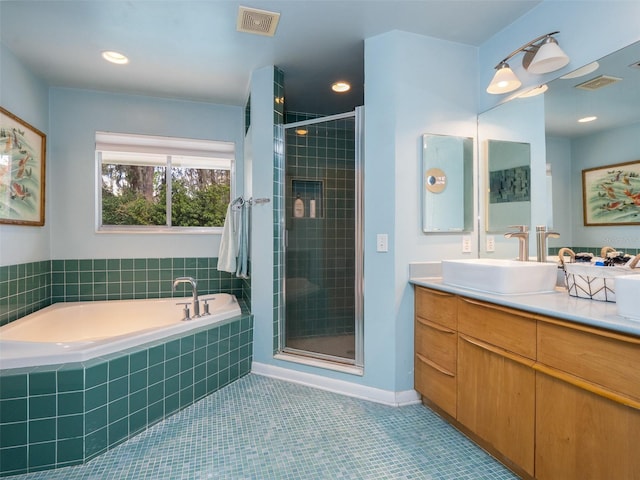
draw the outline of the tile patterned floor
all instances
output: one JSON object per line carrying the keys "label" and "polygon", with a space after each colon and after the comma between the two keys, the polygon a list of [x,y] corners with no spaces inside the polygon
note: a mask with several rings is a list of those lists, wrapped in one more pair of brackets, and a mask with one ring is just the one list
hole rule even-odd
{"label": "tile patterned floor", "polygon": [[129,479],[180,480],[222,479],[229,480],[259,479],[290,480],[315,479],[348,480],[381,479],[465,480],[492,479],[506,480],[518,478],[421,404],[394,408],[281,381],[250,374],[84,465],[8,477],[12,480],[121,480]]}

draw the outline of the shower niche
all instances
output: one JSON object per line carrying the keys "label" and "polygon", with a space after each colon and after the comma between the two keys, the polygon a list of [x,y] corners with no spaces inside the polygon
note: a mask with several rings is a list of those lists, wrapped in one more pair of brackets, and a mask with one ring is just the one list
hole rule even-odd
{"label": "shower niche", "polygon": [[323,218],[323,182],[320,180],[296,179],[292,179],[291,191],[293,200],[291,215],[294,218]]}

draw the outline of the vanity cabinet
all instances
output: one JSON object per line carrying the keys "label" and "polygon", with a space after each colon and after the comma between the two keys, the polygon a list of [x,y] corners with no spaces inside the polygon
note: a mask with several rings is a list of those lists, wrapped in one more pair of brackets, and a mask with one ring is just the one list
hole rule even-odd
{"label": "vanity cabinet", "polygon": [[460,297],[458,311],[458,395],[457,420],[480,440],[482,444],[509,466],[520,473],[521,469],[532,477],[534,470],[535,415],[535,371],[536,321],[532,316],[518,311]]}
{"label": "vanity cabinet", "polygon": [[454,295],[418,287],[415,294],[415,342],[414,346],[415,356],[414,360],[415,388],[423,397],[426,402],[438,407],[452,417],[456,419],[457,386],[456,382],[457,344],[457,299]]}
{"label": "vanity cabinet", "polygon": [[536,387],[536,455],[535,466],[536,478],[543,480],[560,479],[572,480],[595,479],[640,479],[640,458],[638,444],[640,432],[640,339],[607,331],[546,319],[540,321],[538,327],[538,355]]}
{"label": "vanity cabinet", "polygon": [[449,421],[523,478],[546,480],[600,480],[619,479],[640,480],[640,449],[637,444],[640,433],[640,337],[606,330],[417,286],[416,291],[415,340],[415,386],[426,404],[445,414]]}

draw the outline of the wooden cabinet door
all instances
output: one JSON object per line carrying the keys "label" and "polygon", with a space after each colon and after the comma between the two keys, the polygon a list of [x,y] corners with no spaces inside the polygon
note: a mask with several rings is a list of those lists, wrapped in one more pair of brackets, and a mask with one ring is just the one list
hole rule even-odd
{"label": "wooden cabinet door", "polygon": [[456,296],[419,287],[416,290],[416,311],[414,332],[415,340],[415,354],[414,387],[428,404],[439,408],[453,418],[456,418],[456,391],[457,333],[455,329],[457,321]]}
{"label": "wooden cabinet door", "polygon": [[534,464],[535,405],[535,372],[532,368],[533,361],[460,333],[458,333],[458,393],[457,420],[484,441],[492,452],[498,455],[507,464],[514,465],[533,476]]}
{"label": "wooden cabinet door", "polygon": [[640,404],[635,407],[624,405],[542,373],[537,373],[536,384],[537,405],[536,446],[535,464],[536,478],[540,480],[610,480],[615,479],[640,480],[640,447],[638,441],[640,434]]}

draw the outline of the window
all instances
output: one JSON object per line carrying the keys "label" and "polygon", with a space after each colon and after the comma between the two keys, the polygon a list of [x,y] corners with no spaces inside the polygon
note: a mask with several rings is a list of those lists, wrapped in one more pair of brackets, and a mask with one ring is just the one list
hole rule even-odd
{"label": "window", "polygon": [[98,218],[98,230],[123,229],[145,231],[161,228],[198,227],[222,227],[231,194],[234,148],[234,143],[201,140],[96,132],[96,139]]}

